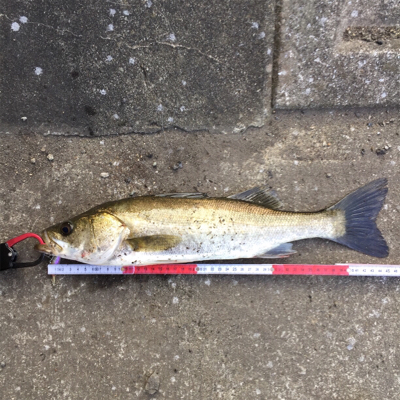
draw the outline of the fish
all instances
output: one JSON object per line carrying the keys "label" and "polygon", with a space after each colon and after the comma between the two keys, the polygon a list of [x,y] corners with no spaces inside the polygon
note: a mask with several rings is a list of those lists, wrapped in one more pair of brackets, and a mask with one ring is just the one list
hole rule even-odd
{"label": "fish", "polygon": [[376,218],[382,207],[388,190],[386,178],[380,178],[354,191],[332,206],[317,212],[298,212],[282,211],[282,205],[275,193],[266,186],[260,186],[232,196],[220,198],[198,193],[187,193],[141,196],[112,201],[99,205],[79,215],[45,229],[41,234],[45,244],[36,245],[36,249],[47,254],[90,264],[118,266],[197,262],[207,260],[221,260],[251,258],[284,258],[295,253],[291,242],[304,239],[317,238],[328,239],[370,256],[382,258],[388,256],[389,248],[376,224]]}

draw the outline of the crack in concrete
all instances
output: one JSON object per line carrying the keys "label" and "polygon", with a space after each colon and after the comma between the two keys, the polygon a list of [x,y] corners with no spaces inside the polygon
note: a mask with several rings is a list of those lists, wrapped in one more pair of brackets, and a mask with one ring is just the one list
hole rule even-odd
{"label": "crack in concrete", "polygon": [[[148,132],[144,131],[131,130],[124,132],[120,132],[92,134],[85,134],[80,132],[76,132],[76,134],[66,133],[61,135],[57,133],[53,133],[48,128],[47,132],[42,132],[31,127],[31,132],[34,132],[44,136],[44,137],[49,136],[76,137],[91,139],[103,137],[125,136],[134,134],[141,135],[152,135],[161,133],[167,131],[172,131],[176,130],[185,133],[208,133],[211,131],[207,128],[193,129],[186,129],[177,125],[171,125],[164,127],[160,127],[158,124],[158,129],[153,130]],[[10,136],[10,129],[6,130],[0,130],[0,136]],[[80,128],[87,129],[88,126]]]}
{"label": "crack in concrete", "polygon": [[[155,41],[150,43],[141,45],[130,45],[127,43],[123,42],[122,44],[130,49],[135,50],[143,48],[150,48],[158,45],[167,46],[171,47],[175,49],[182,49],[196,52],[204,57],[208,58],[217,63],[226,66],[226,64],[222,62],[218,59],[217,58],[206,53],[194,47],[184,46],[186,45],[175,44],[163,41]],[[116,39],[111,38],[107,37],[99,36],[101,39],[106,40],[114,41],[118,43]]]}
{"label": "crack in concrete", "polygon": [[36,25],[45,27],[54,30],[62,35],[64,35],[64,32],[66,32],[71,35],[75,37],[82,38],[83,36],[84,35],[79,35],[72,32],[67,29],[62,29],[56,28],[52,26],[48,25],[38,22],[27,22],[27,24],[36,24]]}
{"label": "crack in concrete", "polygon": [[[83,35],[79,35],[74,33],[67,29],[62,29],[56,28],[52,26],[45,24],[44,24],[40,22],[28,21],[23,23],[25,25],[30,25],[28,24],[34,25],[41,26],[54,30],[62,35],[66,32],[75,37],[83,37]],[[0,17],[4,17],[10,21],[11,22],[17,22],[17,20],[9,17],[5,14],[0,14]]]}
{"label": "crack in concrete", "polygon": [[277,94],[278,90],[279,78],[279,61],[281,46],[281,36],[282,14],[282,0],[275,0],[275,28],[273,46],[272,66],[271,81],[271,109],[274,110],[276,103]]}
{"label": "crack in concrete", "polygon": [[131,46],[125,43],[126,46],[131,49],[134,50],[142,48],[148,48],[159,45],[167,46],[171,47],[175,49],[185,49],[185,50],[197,52],[199,54],[216,62],[219,64],[223,64],[221,61],[214,57],[196,48],[167,42],[160,41],[156,41],[154,42],[149,44],[143,45],[137,45]]}

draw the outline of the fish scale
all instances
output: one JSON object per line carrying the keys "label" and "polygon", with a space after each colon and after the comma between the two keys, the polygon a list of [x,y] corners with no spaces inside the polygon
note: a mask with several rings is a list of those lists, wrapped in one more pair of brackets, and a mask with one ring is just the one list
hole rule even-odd
{"label": "fish scale", "polygon": [[[138,216],[133,212],[123,218],[133,237],[139,237],[157,235],[176,235],[182,238],[181,242],[172,248],[156,252],[132,252],[128,243],[115,253],[114,257],[106,262],[110,265],[133,264],[154,264],[174,262],[190,262],[203,260],[236,258],[260,256],[265,253],[283,243],[315,236],[329,238],[334,230],[331,216],[323,213],[290,213],[266,209],[259,205],[225,199],[199,199],[194,201],[187,199],[156,198],[149,200],[143,197],[133,205],[141,210]],[[102,210],[110,210],[114,215],[118,215],[113,206]]]}

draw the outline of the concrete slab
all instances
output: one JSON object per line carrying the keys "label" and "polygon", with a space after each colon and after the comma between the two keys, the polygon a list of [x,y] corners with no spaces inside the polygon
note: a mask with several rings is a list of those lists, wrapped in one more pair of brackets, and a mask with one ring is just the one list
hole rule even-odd
{"label": "concrete slab", "polygon": [[[341,399],[354,400],[397,399],[400,388],[398,367],[400,351],[398,338],[400,287],[398,279],[334,277],[202,277],[198,276],[58,277],[54,285],[43,267],[3,272],[0,277],[0,377],[1,397],[7,399],[83,399],[218,399]],[[385,175],[389,180],[389,195],[377,221],[390,247],[390,256],[383,262],[398,263],[400,258],[399,207],[400,124],[397,109],[380,112],[365,109],[345,112],[278,112],[267,128],[234,135],[211,134],[203,132],[189,134],[171,130],[152,135],[129,135],[99,138],[45,137],[27,129],[0,127],[0,241],[30,230],[36,231],[103,201],[125,197],[134,192],[141,194],[177,191],[203,191],[220,197],[266,182],[278,192],[287,209],[310,211],[322,209],[364,183]],[[324,240],[310,240],[295,243],[296,254],[287,261],[297,263],[376,262],[377,260]],[[108,178],[101,178],[101,172],[109,173]],[[172,169],[180,161],[183,168]]]}
{"label": "concrete slab", "polygon": [[379,3],[369,0],[361,0],[344,2],[289,0],[282,3],[281,24],[281,44],[278,64],[277,81],[274,102],[276,108],[292,108],[346,106],[398,105],[400,96],[400,33],[398,25],[400,14],[400,6],[398,2],[390,1]]}
{"label": "concrete slab", "polygon": [[235,0],[228,2],[209,1],[203,2],[132,0],[128,2],[115,3],[48,1],[33,3],[29,1],[7,2],[2,9],[0,45],[2,56],[0,64],[1,87],[0,96],[0,118],[3,123],[24,124],[35,128],[36,132],[76,135],[89,135],[135,132],[155,132],[167,127],[176,127],[189,131],[197,130],[240,131],[250,126],[263,126],[270,104],[270,97],[274,19],[273,1],[254,0],[246,2]]}

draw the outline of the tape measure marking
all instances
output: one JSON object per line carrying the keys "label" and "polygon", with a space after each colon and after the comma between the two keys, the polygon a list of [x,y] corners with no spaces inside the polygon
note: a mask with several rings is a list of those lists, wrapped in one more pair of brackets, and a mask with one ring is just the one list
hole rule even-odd
{"label": "tape measure marking", "polygon": [[48,275],[77,275],[100,274],[107,274],[111,275],[118,274],[123,274],[121,267],[115,266],[102,266],[79,264],[48,264]]}
{"label": "tape measure marking", "polygon": [[390,265],[368,264],[350,264],[348,266],[349,276],[377,276],[400,277],[400,265]]}
{"label": "tape measure marking", "polygon": [[84,264],[48,264],[48,274],[53,275],[108,275],[166,274],[203,275],[321,275],[344,276],[389,276],[393,277],[400,276],[400,265],[359,264],[338,264],[334,265],[298,264],[167,264],[140,266],[131,265],[122,267],[116,266],[103,266]]}
{"label": "tape measure marking", "polygon": [[276,264],[272,266],[274,270],[274,275],[325,275],[346,276],[350,275],[348,270],[349,265],[313,265],[283,264]]}
{"label": "tape measure marking", "polygon": [[121,267],[123,274],[197,274],[197,264],[161,264],[159,265],[137,266],[127,266]]}

